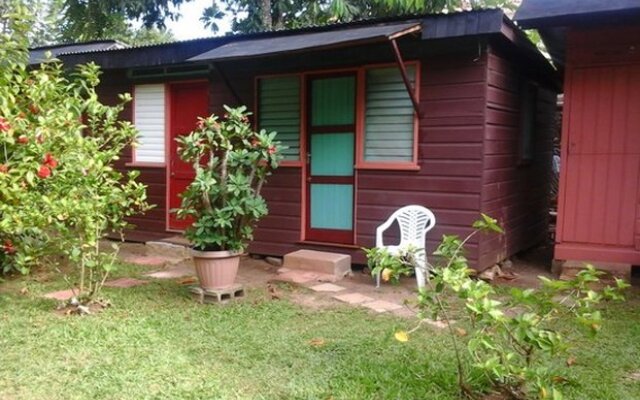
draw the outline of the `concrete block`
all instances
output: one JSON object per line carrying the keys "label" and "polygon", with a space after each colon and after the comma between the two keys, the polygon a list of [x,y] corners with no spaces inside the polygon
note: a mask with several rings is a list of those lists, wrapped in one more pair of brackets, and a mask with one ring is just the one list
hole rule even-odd
{"label": "concrete block", "polygon": [[298,270],[303,270],[315,272],[323,274],[329,274],[341,278],[351,273],[351,257],[348,255],[310,250],[298,250],[284,256],[284,267],[289,269]]}
{"label": "concrete block", "polygon": [[191,287],[190,290],[192,297],[202,304],[206,304],[217,303],[222,304],[245,297],[245,290],[243,286],[238,284],[236,284],[229,287],[220,289],[205,289],[195,286]]}

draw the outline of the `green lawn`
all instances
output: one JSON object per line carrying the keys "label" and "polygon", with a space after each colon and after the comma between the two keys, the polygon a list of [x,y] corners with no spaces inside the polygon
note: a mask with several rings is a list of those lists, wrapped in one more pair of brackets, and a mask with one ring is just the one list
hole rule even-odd
{"label": "green lawn", "polygon": [[[107,289],[105,293],[115,305],[100,314],[86,317],[63,316],[53,312],[54,302],[37,297],[42,292],[62,288],[61,281],[53,280],[45,283],[24,278],[0,284],[0,399],[427,399],[457,399],[452,351],[446,337],[439,332],[426,328],[407,343],[399,343],[392,338],[395,330],[410,327],[410,321],[388,316],[380,316],[344,306],[315,310],[304,308],[287,300],[271,300],[263,291],[255,290],[242,303],[226,306],[203,306],[193,302],[184,287],[172,281],[154,282],[145,286],[129,289]],[[632,293],[630,302],[610,309],[606,314],[611,319],[597,341],[581,343],[575,355],[578,364],[570,369],[572,383],[564,390],[569,399],[640,399],[640,383],[625,378],[629,373],[640,370],[640,297]],[[311,345],[312,339],[322,339],[323,345]],[[30,290],[26,295],[18,293],[25,285]]]}

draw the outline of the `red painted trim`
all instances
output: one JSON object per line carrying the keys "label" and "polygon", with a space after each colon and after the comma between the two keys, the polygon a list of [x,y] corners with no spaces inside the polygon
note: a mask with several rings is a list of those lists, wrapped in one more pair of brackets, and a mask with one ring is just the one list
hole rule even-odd
{"label": "red painted trim", "polygon": [[308,220],[306,212],[308,208],[308,200],[306,184],[307,171],[309,167],[307,153],[308,153],[307,144],[307,111],[307,94],[306,77],[301,74],[300,94],[301,104],[300,108],[301,112],[300,123],[300,160],[302,168],[301,171],[301,197],[300,214],[301,218],[300,235],[300,240],[302,241],[306,240],[306,228]]}
{"label": "red painted trim", "polygon": [[162,163],[142,162],[131,162],[129,163],[125,163],[126,168],[127,167],[146,168],[164,168],[166,167],[166,163]]}
{"label": "red painted trim", "polygon": [[307,241],[317,241],[327,243],[352,244],[353,235],[351,230],[343,230],[321,229],[315,228],[307,232]]}
{"label": "red painted trim", "polygon": [[608,263],[622,263],[634,265],[640,265],[640,252],[634,248],[630,247],[602,246],[590,244],[562,243],[556,245],[554,251],[554,259],[561,260],[566,260],[589,261]]}
{"label": "red painted trim", "polygon": [[307,241],[301,241],[296,243],[302,245],[314,246],[318,246],[336,248],[341,248],[359,250],[364,246],[356,244],[329,243],[325,242]]}
{"label": "red painted trim", "polygon": [[337,184],[354,185],[354,176],[314,176],[309,178],[309,183],[322,184]]}
{"label": "red painted trim", "polygon": [[420,165],[411,163],[395,163],[373,162],[368,162],[370,163],[356,164],[356,170],[385,170],[408,171],[420,171],[421,168]]}
{"label": "red painted trim", "polygon": [[170,93],[170,84],[165,82],[165,165],[165,211],[165,231],[172,231],[170,227],[170,198],[171,194],[170,185],[171,163],[171,145],[170,140],[171,112],[171,103],[172,101]]}
{"label": "red painted trim", "polygon": [[[306,223],[304,228],[305,234],[303,240],[307,240],[334,243],[351,244],[355,243],[355,229],[356,223],[355,216],[356,202],[355,167],[353,177],[348,177],[353,188],[352,209],[352,230],[346,230],[320,229],[311,227],[311,222],[309,202],[310,196],[310,188],[312,181],[327,181],[334,180],[342,182],[344,177],[312,177],[307,163],[303,181],[303,191],[306,195],[306,203],[303,212]],[[351,76],[356,80],[356,101],[354,105],[354,124],[346,128],[353,131],[354,137],[357,141],[358,110],[357,99],[358,69],[348,69],[346,70],[336,70],[329,73],[324,72],[311,74],[304,74],[305,100],[304,108],[305,122],[305,139],[309,140],[309,136],[315,131],[306,120],[311,113],[309,96],[310,92],[309,90],[312,80],[317,79]],[[332,126],[337,132],[343,129],[347,126]],[[321,134],[329,132],[322,130]],[[354,153],[356,152],[356,147],[354,143]],[[354,159],[358,155],[354,154]]]}

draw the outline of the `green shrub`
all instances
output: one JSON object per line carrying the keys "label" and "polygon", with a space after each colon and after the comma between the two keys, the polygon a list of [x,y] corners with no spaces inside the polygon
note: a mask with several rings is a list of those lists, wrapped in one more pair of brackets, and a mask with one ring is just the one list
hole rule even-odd
{"label": "green shrub", "polygon": [[83,296],[92,297],[113,266],[113,256],[100,254],[98,241],[111,231],[119,231],[127,226],[126,217],[147,209],[145,186],[136,181],[137,172],[131,172],[125,176],[112,167],[121,152],[135,141],[137,130],[129,123],[117,119],[130,95],[122,95],[120,105],[108,106],[99,102],[96,88],[99,83],[99,68],[93,64],[79,66],[72,72],[64,71],[60,62],[46,62],[35,68],[29,67],[25,32],[29,21],[23,9],[17,7],[16,14],[10,17],[11,29],[0,37],[0,241],[0,269],[5,273],[15,271],[26,273],[35,265],[56,266],[60,260],[76,266],[78,284]]}
{"label": "green shrub", "polygon": [[254,132],[250,126],[246,107],[232,108],[225,106],[227,112],[222,119],[215,115],[200,120],[198,128],[188,135],[178,138],[180,159],[192,164],[196,175],[194,181],[190,184],[182,195],[182,203],[180,209],[176,210],[179,218],[193,218],[194,222],[187,230],[185,235],[197,250],[223,250],[242,251],[252,238],[255,223],[268,213],[266,202],[260,194],[266,179],[278,165],[281,158],[279,143],[275,141],[276,132],[267,133],[266,131]]}
{"label": "green shrub", "polygon": [[[445,323],[457,361],[458,382],[462,396],[473,399],[481,398],[483,387],[478,380],[470,377],[481,377],[495,390],[512,399],[562,399],[561,386],[566,380],[553,361],[568,351],[574,335],[594,336],[601,328],[602,317],[597,305],[604,300],[622,300],[621,291],[629,285],[617,278],[614,287],[604,286],[599,281],[600,272],[589,265],[572,280],[562,281],[540,277],[541,285],[539,289],[512,288],[505,294],[486,282],[475,278],[464,254],[464,245],[474,236],[482,232],[502,235],[502,230],[493,218],[483,215],[481,219],[474,223],[474,232],[463,240],[455,236],[445,236],[435,253],[436,265],[430,266],[431,278],[418,295],[420,323],[411,330],[396,332],[396,340],[408,341],[411,333],[421,327],[426,318],[437,319]],[[396,265],[387,261],[386,265]]]}

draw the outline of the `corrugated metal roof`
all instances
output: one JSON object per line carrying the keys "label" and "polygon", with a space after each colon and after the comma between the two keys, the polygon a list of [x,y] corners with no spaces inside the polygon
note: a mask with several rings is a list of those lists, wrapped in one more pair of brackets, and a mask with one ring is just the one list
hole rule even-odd
{"label": "corrugated metal roof", "polygon": [[423,19],[423,29],[422,31],[423,39],[434,39],[499,33],[505,18],[504,13],[501,9],[488,9],[475,11],[446,14],[432,15]]}
{"label": "corrugated metal roof", "polygon": [[55,57],[72,52],[79,52],[102,51],[124,48],[126,45],[120,42],[113,40],[97,40],[99,41],[94,41],[78,43],[73,43],[53,45],[36,47],[29,49],[29,64],[36,64],[47,60],[47,52],[51,53],[51,57]]}
{"label": "corrugated metal roof", "polygon": [[359,27],[346,28],[321,32],[302,33],[295,35],[267,38],[262,38],[239,40],[228,43],[188,59],[187,61],[216,61],[272,55],[295,52],[304,50],[343,46],[386,39],[406,32],[420,30],[421,24],[419,20],[408,22]]}

